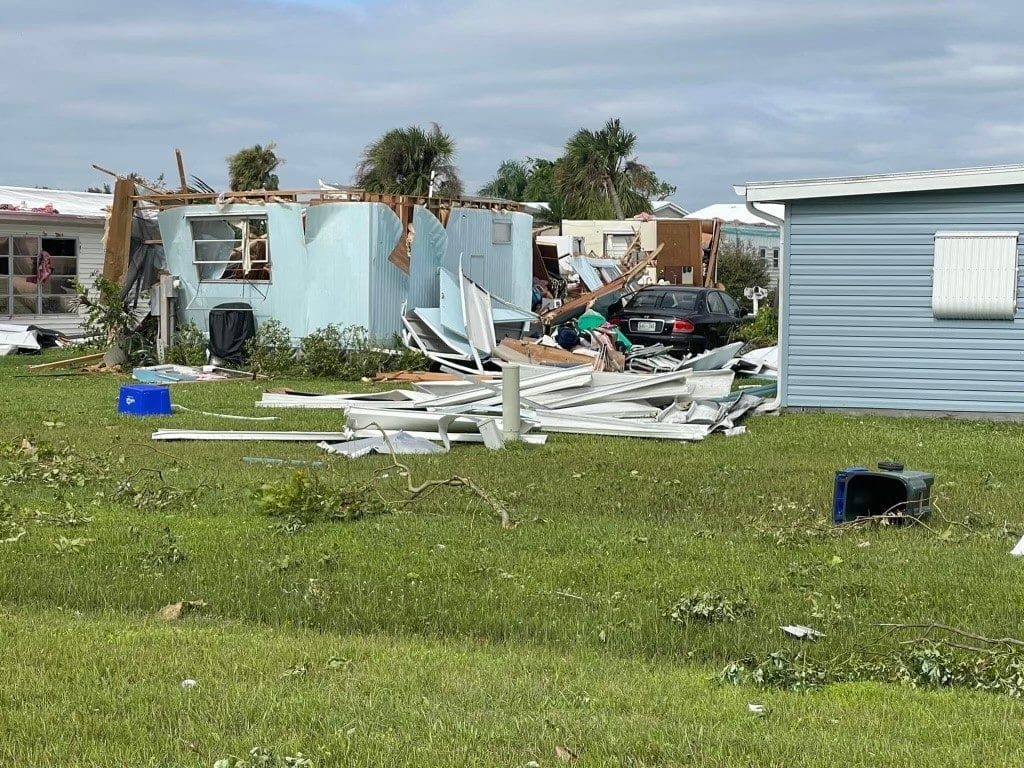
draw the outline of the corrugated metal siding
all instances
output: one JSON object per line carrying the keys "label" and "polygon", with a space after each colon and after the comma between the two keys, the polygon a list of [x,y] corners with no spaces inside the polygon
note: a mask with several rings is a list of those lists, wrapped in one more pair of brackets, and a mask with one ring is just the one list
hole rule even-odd
{"label": "corrugated metal siding", "polygon": [[409,288],[409,277],[390,261],[389,257],[399,242],[403,231],[402,222],[390,207],[374,202],[370,217],[370,248],[368,256],[370,264],[369,301],[368,313],[369,321],[368,329],[373,337],[386,342],[400,333],[402,304],[406,302]]}
{"label": "corrugated metal siding", "polygon": [[[792,407],[825,407],[1024,414],[1024,309],[1019,301],[1014,320],[972,321],[934,319],[931,306],[934,236],[937,231],[1024,231],[1024,187],[799,201],[789,203],[785,234],[786,251],[783,319],[784,405]],[[1018,269],[1018,297],[1024,289],[1024,278]],[[1024,254],[1024,246],[1018,245],[1018,265]]]}
{"label": "corrugated metal siding", "polygon": [[439,281],[439,271],[447,249],[447,235],[439,220],[425,208],[415,205],[413,217],[414,236],[411,251],[408,304],[409,309],[440,306]]}
{"label": "corrugated metal siding", "polygon": [[[104,222],[98,219],[94,225],[81,222],[67,222],[58,217],[45,221],[29,221],[0,217],[0,234],[16,236],[70,237],[78,239],[78,279],[85,285],[92,288],[93,276],[102,272],[104,260],[103,238]],[[81,314],[49,314],[45,315],[8,315],[0,316],[6,322],[44,327],[70,334],[77,334],[83,332],[83,322]]]}
{"label": "corrugated metal siding", "polygon": [[[531,235],[532,217],[521,213],[496,213],[488,210],[455,208],[451,212],[447,225],[448,245],[442,266],[457,275],[461,264],[467,276],[485,290],[517,307],[530,308],[532,296],[532,239]],[[512,223],[511,243],[493,243],[493,225],[495,221]]]}

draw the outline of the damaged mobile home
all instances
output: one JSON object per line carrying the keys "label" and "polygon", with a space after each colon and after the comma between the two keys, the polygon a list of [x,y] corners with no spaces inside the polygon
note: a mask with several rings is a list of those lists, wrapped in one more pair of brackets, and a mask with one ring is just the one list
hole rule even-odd
{"label": "damaged mobile home", "polygon": [[515,211],[515,203],[392,196],[329,188],[306,192],[232,193],[228,196],[177,193],[136,197],[142,204],[156,206],[168,280],[164,280],[155,303],[180,322],[191,322],[211,336],[211,346],[218,346],[218,328],[211,326],[211,318],[230,312],[248,317],[248,328],[271,319],[279,321],[295,341],[329,324],[364,327],[372,338],[385,341],[400,336],[438,362],[478,370],[502,337],[521,335],[535,316],[531,311],[531,216]]}

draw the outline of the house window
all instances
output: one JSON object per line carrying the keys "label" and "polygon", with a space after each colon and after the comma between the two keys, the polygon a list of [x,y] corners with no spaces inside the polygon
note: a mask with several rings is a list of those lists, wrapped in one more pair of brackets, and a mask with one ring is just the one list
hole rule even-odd
{"label": "house window", "polygon": [[938,319],[1013,320],[1016,311],[1018,260],[1018,232],[936,232],[934,239],[932,301],[933,316]]}
{"label": "house window", "polygon": [[73,314],[78,310],[74,284],[77,275],[78,241],[73,238],[25,236],[0,234],[0,315],[13,317],[18,316],[61,314]]}
{"label": "house window", "polygon": [[509,221],[503,221],[495,220],[492,224],[492,244],[508,244],[512,242],[512,223]]}
{"label": "house window", "polygon": [[767,264],[767,250],[764,246],[758,249],[758,257],[763,263]]}
{"label": "house window", "polygon": [[271,264],[266,216],[228,216],[224,217],[198,217],[190,219],[190,223],[193,242],[193,261],[201,281],[236,281],[269,282]]}
{"label": "house window", "polygon": [[774,248],[772,252],[772,268],[776,269],[780,268],[779,267],[780,248]]}

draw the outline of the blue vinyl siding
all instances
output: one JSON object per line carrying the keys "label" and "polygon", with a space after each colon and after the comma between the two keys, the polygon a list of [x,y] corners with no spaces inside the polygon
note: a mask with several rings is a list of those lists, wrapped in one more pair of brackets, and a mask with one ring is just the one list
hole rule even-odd
{"label": "blue vinyl siding", "polygon": [[935,231],[1019,231],[1018,267],[1024,255],[1024,187],[1000,188],[789,201],[785,225],[784,290],[781,334],[785,376],[782,394],[784,406],[1017,414],[1024,413],[1024,270],[1018,270],[1018,309],[1013,321],[967,321],[935,320],[931,310],[932,268]]}

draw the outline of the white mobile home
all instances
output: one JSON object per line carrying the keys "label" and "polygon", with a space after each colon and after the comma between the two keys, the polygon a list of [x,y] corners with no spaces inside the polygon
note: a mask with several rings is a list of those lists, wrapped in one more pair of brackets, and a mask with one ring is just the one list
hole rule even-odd
{"label": "white mobile home", "polygon": [[107,210],[112,203],[112,195],[103,194],[18,187],[0,187],[0,323],[35,325],[71,334],[82,331],[81,317],[75,310],[75,292],[72,284],[76,278],[89,286],[93,275],[102,271],[104,258],[103,238]]}

